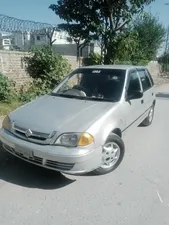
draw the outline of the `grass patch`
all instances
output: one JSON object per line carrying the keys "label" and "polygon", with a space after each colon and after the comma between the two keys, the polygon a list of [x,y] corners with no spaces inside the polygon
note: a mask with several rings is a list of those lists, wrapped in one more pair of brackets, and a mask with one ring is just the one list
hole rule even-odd
{"label": "grass patch", "polygon": [[0,116],[5,116],[6,115],[17,108],[23,104],[24,103],[14,100],[16,101],[14,101],[11,103],[4,103],[0,102]]}

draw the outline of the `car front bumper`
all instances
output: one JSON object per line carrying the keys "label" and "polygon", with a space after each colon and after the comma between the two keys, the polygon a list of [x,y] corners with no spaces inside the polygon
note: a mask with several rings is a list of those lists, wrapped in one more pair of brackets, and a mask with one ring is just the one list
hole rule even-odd
{"label": "car front bumper", "polygon": [[101,165],[102,153],[102,148],[100,147],[91,150],[85,149],[79,149],[79,154],[76,147],[76,153],[72,154],[73,149],[60,146],[42,145],[37,144],[23,140],[15,136],[11,133],[1,128],[0,133],[0,139],[3,144],[4,149],[15,156],[28,162],[49,169],[69,174],[82,174],[90,172],[96,169]]}

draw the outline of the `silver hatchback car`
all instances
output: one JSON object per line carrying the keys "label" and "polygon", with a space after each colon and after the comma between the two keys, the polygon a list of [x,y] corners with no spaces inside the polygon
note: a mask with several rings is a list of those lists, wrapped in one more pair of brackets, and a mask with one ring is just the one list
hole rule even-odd
{"label": "silver hatchback car", "polygon": [[0,140],[2,141],[4,149],[15,156],[26,161],[40,166],[69,174],[80,174],[93,171],[97,174],[105,174],[114,170],[121,162],[124,156],[125,150],[125,146],[122,139],[126,132],[139,125],[147,126],[152,123],[156,101],[153,80],[148,70],[144,67],[118,65],[81,67],[75,70],[70,74],[50,93],[44,96],[40,97],[10,113],[4,120],[2,128],[0,131]]}

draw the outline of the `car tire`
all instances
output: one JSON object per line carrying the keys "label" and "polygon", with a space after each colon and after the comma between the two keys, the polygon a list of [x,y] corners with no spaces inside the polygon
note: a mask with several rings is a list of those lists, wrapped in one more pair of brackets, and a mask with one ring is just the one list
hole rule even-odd
{"label": "car tire", "polygon": [[148,115],[145,119],[141,124],[143,126],[150,126],[152,123],[154,116],[154,112],[155,106],[154,105],[150,108],[149,113]]}
{"label": "car tire", "polygon": [[[103,164],[97,169],[93,171],[94,174],[99,175],[103,175],[111,172],[117,168],[123,159],[125,151],[125,146],[123,141],[118,135],[114,134],[110,134],[105,143],[103,146],[102,154]],[[112,162],[110,161],[113,160]],[[111,147],[108,147],[109,146]]]}

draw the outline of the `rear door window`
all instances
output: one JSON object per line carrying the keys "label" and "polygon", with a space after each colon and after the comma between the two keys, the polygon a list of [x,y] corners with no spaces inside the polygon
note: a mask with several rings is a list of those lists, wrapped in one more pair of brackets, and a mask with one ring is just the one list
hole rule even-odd
{"label": "rear door window", "polygon": [[149,71],[148,70],[147,68],[145,71],[151,82],[151,85],[154,86],[154,82],[152,77]]}
{"label": "rear door window", "polygon": [[146,91],[152,87],[152,84],[149,76],[148,75],[148,74],[145,69],[140,69],[139,68],[138,73],[140,77],[143,89],[143,91]]}

